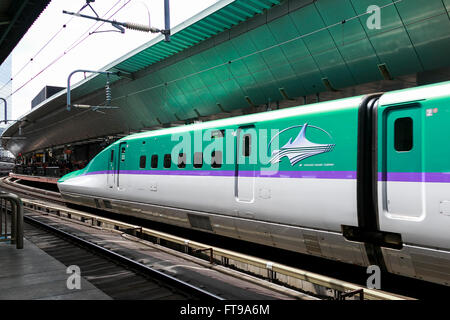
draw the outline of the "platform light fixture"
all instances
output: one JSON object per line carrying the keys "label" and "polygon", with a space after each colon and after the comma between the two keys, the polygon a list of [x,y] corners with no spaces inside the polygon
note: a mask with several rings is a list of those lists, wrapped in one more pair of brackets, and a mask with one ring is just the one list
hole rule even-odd
{"label": "platform light fixture", "polygon": [[333,92],[337,92],[340,90],[338,90],[332,86],[332,85],[329,79],[327,78],[329,77],[325,77],[321,79],[322,81],[322,82],[327,89],[328,90]]}
{"label": "platform light fixture", "polygon": [[385,63],[381,64],[378,64],[378,68],[384,80],[393,80],[393,78],[390,73],[387,67],[387,64]]}

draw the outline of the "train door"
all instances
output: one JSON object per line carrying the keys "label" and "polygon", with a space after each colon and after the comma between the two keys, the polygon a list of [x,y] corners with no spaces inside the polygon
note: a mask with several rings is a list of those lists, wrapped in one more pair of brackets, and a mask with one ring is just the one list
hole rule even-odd
{"label": "train door", "polygon": [[235,192],[236,200],[240,202],[254,202],[255,176],[255,171],[257,159],[256,140],[257,137],[254,125],[249,125],[247,126],[243,126],[238,128],[236,136],[237,143],[236,144],[236,157]]}
{"label": "train door", "polygon": [[423,180],[423,160],[422,121],[420,104],[416,103],[411,105],[388,111],[384,123],[385,127],[384,152],[384,168],[383,172],[385,204],[388,215],[392,217],[419,218],[423,212],[424,197]]}
{"label": "train door", "polygon": [[127,143],[128,142],[121,142],[119,146],[119,153],[117,159],[117,177],[116,175],[117,186],[120,190],[121,187],[123,187],[123,182],[121,185],[120,176],[121,170],[124,170],[126,157]]}
{"label": "train door", "polygon": [[116,174],[116,162],[115,160],[116,156],[116,152],[115,148],[111,148],[110,155],[108,160],[107,179],[107,183],[109,188],[113,188],[115,184]]}

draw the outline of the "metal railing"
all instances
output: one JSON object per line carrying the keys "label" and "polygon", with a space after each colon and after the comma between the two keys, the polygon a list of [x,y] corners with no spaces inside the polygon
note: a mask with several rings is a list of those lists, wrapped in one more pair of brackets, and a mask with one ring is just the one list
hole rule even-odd
{"label": "metal railing", "polygon": [[41,176],[56,177],[60,177],[65,174],[73,170],[67,169],[63,169],[57,166],[48,167],[34,166],[16,165],[12,170],[13,173],[19,174],[30,175]]}
{"label": "metal railing", "polygon": [[17,249],[23,249],[23,206],[22,201],[17,195],[10,193],[0,192],[0,242],[10,242],[11,244],[15,244]]}

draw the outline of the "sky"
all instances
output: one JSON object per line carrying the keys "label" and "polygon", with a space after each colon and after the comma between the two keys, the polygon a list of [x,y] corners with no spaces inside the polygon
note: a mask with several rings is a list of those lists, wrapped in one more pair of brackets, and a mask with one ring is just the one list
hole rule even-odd
{"label": "sky", "polygon": [[[49,5],[24,36],[12,52],[12,92],[16,91],[11,98],[12,110],[12,119],[17,119],[31,109],[31,101],[41,90],[45,85],[66,87],[68,75],[74,70],[79,69],[99,70],[130,51],[144,44],[158,35],[126,29],[124,34],[116,32],[88,33],[95,30],[101,23],[95,21],[63,14],[63,10],[74,12],[78,12],[86,2],[85,0],[52,0]],[[164,27],[164,0],[96,0],[90,3],[100,17],[109,18],[114,12],[119,11],[111,19],[123,22],[131,22],[148,25],[150,20],[151,26],[161,29]],[[172,28],[212,5],[219,0],[170,0]],[[97,31],[116,30],[109,24],[104,24]],[[83,74],[78,74],[72,78],[71,83],[75,83],[83,78]],[[81,13],[88,15],[94,15],[91,9],[87,7]]]}

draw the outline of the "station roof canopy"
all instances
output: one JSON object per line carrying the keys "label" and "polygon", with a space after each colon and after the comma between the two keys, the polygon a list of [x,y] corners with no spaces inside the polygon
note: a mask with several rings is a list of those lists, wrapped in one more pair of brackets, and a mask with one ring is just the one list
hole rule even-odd
{"label": "station roof canopy", "polygon": [[[449,66],[450,46],[450,1],[432,0],[341,0],[222,0],[172,29],[172,42],[165,42],[163,36],[157,37],[107,66],[103,70],[124,72],[124,77],[112,77],[112,105],[120,108],[96,111],[76,108],[66,112],[66,91],[62,92],[50,98],[22,117],[22,121],[9,126],[3,134],[3,145],[14,153],[24,153],[73,142],[138,130],[177,121],[183,121],[217,113],[326,91],[331,91],[379,80],[395,78],[399,76]],[[93,75],[71,87],[72,103],[100,105],[105,102],[105,75]],[[376,12],[367,10],[372,6],[380,11],[378,26]]]}
{"label": "station roof canopy", "polygon": [[17,44],[30,27],[46,7],[51,0],[29,1],[31,0],[2,0],[0,3],[0,65],[6,59]]}
{"label": "station roof canopy", "polygon": [[274,5],[280,3],[280,0],[227,0],[225,1],[219,1],[218,6],[213,6],[202,12],[201,19],[194,19],[178,26],[174,32],[170,42],[158,41],[132,52],[121,62],[116,65],[117,69],[135,72],[143,69],[210,38],[217,34],[233,27],[257,14],[262,14],[264,10],[270,9]]}

